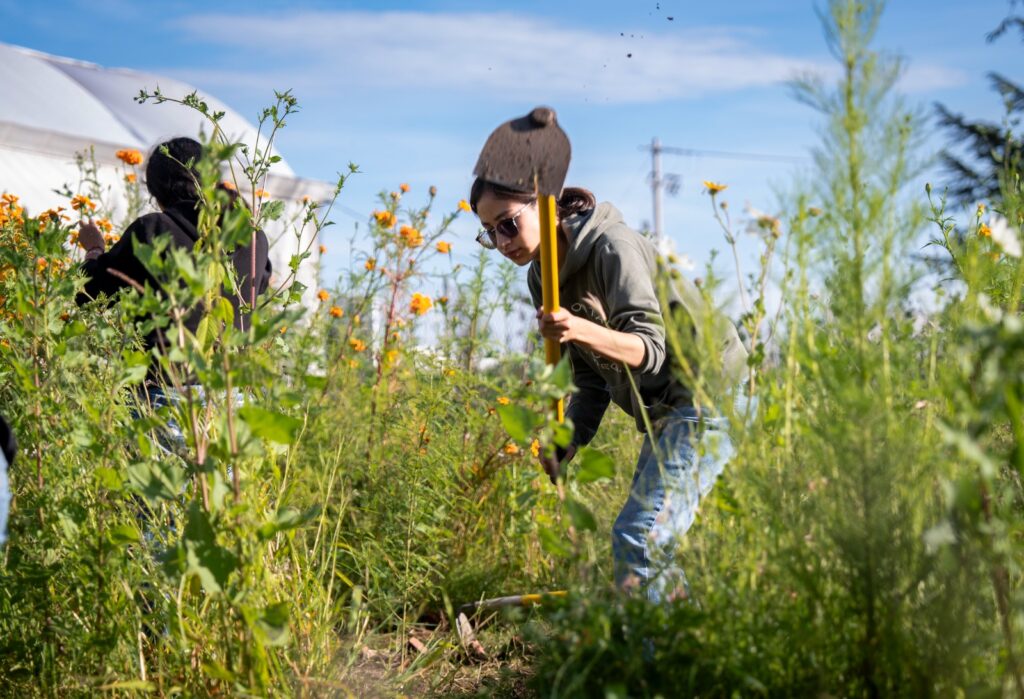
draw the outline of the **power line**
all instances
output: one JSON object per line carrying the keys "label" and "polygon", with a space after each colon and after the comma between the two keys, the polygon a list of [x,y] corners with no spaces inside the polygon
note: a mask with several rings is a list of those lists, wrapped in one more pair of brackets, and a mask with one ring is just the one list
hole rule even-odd
{"label": "power line", "polygon": [[661,145],[660,140],[655,136],[649,145],[639,146],[640,150],[651,152],[652,166],[650,177],[652,193],[654,239],[659,245],[662,241],[662,191],[668,184],[670,193],[674,193],[673,188],[678,189],[678,177],[674,175],[663,175],[661,168],[661,155],[665,154],[738,160],[768,162],[805,163],[808,159],[802,157],[729,151],[674,147]]}

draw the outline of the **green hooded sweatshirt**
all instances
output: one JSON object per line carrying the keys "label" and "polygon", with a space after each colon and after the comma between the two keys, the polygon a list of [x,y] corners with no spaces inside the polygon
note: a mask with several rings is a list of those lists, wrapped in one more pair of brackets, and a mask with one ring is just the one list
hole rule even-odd
{"label": "green hooded sweatshirt", "polygon": [[[693,392],[680,381],[680,368],[666,347],[664,311],[659,301],[657,253],[651,242],[627,226],[618,210],[604,201],[588,212],[567,216],[561,223],[569,244],[559,273],[560,305],[572,313],[609,328],[638,336],[644,342],[645,352],[642,364],[631,372],[652,424],[677,407],[693,405]],[[645,431],[640,404],[623,364],[614,362],[572,342],[567,345],[577,391],[570,399],[566,413],[575,426],[574,444],[588,444],[593,438],[611,400],[635,419],[638,430]],[[715,317],[713,326],[721,353],[722,372],[728,383],[738,381],[746,364],[746,352],[731,321],[723,317]],[[691,281],[681,277],[663,285],[669,313],[684,309],[696,332],[700,332],[707,309],[699,290]],[[542,297],[539,259],[533,262],[528,272],[528,285],[535,307],[541,307]]]}

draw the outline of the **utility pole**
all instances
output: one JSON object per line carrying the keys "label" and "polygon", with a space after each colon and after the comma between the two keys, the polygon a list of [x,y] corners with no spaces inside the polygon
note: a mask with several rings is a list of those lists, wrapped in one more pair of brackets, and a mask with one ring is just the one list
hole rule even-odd
{"label": "utility pole", "polygon": [[652,156],[652,166],[651,181],[653,201],[653,230],[655,246],[660,248],[663,230],[662,203],[662,188],[661,159],[662,148],[658,137],[653,137],[650,148]]}

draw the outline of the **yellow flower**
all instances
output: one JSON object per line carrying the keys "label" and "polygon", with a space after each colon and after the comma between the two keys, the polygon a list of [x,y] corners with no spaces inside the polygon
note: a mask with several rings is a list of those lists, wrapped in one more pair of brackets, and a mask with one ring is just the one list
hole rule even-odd
{"label": "yellow flower", "polygon": [[143,160],[143,157],[140,151],[133,149],[121,149],[116,152],[116,157],[127,165],[134,166],[141,164]]}
{"label": "yellow flower", "polygon": [[411,248],[418,247],[424,242],[419,230],[410,226],[404,225],[399,229],[399,234],[403,239],[406,245]]}
{"label": "yellow flower", "polygon": [[978,230],[978,235],[981,237],[986,237],[991,238],[991,230],[990,226],[984,223],[980,223]]}
{"label": "yellow flower", "polygon": [[47,260],[43,257],[39,257],[36,261],[36,267],[39,272],[43,272],[46,268],[48,264]]}
{"label": "yellow flower", "polygon": [[456,376],[457,374],[456,370],[451,368],[445,371],[445,375],[452,377]]}
{"label": "yellow flower", "polygon": [[110,233],[113,227],[111,222],[108,219],[103,218],[94,220],[95,225],[101,230],[106,233]]}
{"label": "yellow flower", "polygon": [[417,292],[413,294],[410,304],[410,311],[418,315],[423,315],[432,307],[433,303],[430,297],[421,294]]}
{"label": "yellow flower", "polygon": [[467,201],[463,199],[458,202],[458,208],[463,211],[472,212],[472,207]]}
{"label": "yellow flower", "polygon": [[530,450],[532,454],[535,458],[539,457],[540,451],[540,444],[538,440],[534,439],[530,445]]}
{"label": "yellow flower", "polygon": [[386,210],[382,211],[374,211],[373,215],[378,225],[383,228],[388,229],[392,228],[396,222],[396,217],[392,212]]}
{"label": "yellow flower", "polygon": [[64,211],[63,207],[58,207],[55,209],[50,209],[43,212],[39,215],[38,219],[41,226],[44,226],[51,221],[59,222],[64,220],[68,220],[69,217],[60,212]]}
{"label": "yellow flower", "polygon": [[311,201],[311,197],[308,195],[304,195],[301,199],[301,203],[307,204]]}
{"label": "yellow flower", "polygon": [[394,363],[398,356],[398,350],[388,350],[384,356],[385,363],[389,365]]}
{"label": "yellow flower", "polygon": [[330,297],[329,293],[326,290],[320,289],[317,294],[318,299],[322,302],[328,301]]}
{"label": "yellow flower", "polygon": [[354,359],[350,359],[348,362],[348,367],[352,369],[357,368],[359,364],[358,360]]}
{"label": "yellow flower", "polygon": [[279,331],[279,333],[283,335],[287,330],[289,328],[286,326],[282,326]]}
{"label": "yellow flower", "polygon": [[443,254],[448,254],[451,249],[451,244],[445,241],[439,241],[436,245],[437,251]]}
{"label": "yellow flower", "polygon": [[237,189],[235,185],[232,181],[228,180],[224,180],[221,184],[224,188],[230,190],[234,191]]}
{"label": "yellow flower", "polygon": [[319,251],[321,255],[325,254],[327,252],[327,248],[325,245],[321,244],[319,246]]}
{"label": "yellow flower", "polygon": [[75,195],[71,200],[71,205],[73,209],[80,212],[93,211],[98,207],[89,197],[82,195]]}
{"label": "yellow flower", "polygon": [[266,190],[262,188],[257,188],[254,193],[257,198],[267,198],[271,195]]}
{"label": "yellow flower", "polygon": [[403,182],[400,186],[400,190],[404,193],[405,193],[409,192],[410,188],[408,184],[404,183]]}
{"label": "yellow flower", "polygon": [[366,348],[366,344],[361,340],[357,338],[350,338],[349,343],[350,347],[356,352],[363,352]]}
{"label": "yellow flower", "polygon": [[338,318],[342,317],[344,313],[343,309],[337,306],[331,306],[329,312],[332,317]]}
{"label": "yellow flower", "polygon": [[103,235],[105,242],[110,243],[116,243],[120,238],[120,236],[111,233],[107,233]]}
{"label": "yellow flower", "polygon": [[357,327],[361,325],[361,317],[359,314],[355,314],[352,319],[352,324]]}
{"label": "yellow flower", "polygon": [[367,271],[374,271],[376,268],[376,262],[375,258],[370,258],[365,262],[364,266]]}
{"label": "yellow flower", "polygon": [[706,180],[702,182],[708,193],[713,196],[725,190],[728,185],[718,183],[711,181]]}
{"label": "yellow flower", "polygon": [[137,177],[135,173],[127,173],[124,178],[127,183],[132,184],[136,183]]}
{"label": "yellow flower", "polygon": [[515,455],[520,453],[519,447],[514,443],[508,443],[503,450],[505,454],[511,455]]}
{"label": "yellow flower", "polygon": [[510,404],[511,403],[510,399],[504,396],[500,396],[497,398],[497,402],[501,405],[505,406]]}

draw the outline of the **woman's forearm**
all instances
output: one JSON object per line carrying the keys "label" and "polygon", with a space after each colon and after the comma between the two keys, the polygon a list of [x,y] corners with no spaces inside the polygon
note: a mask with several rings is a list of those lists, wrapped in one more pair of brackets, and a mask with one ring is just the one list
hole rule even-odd
{"label": "woman's forearm", "polygon": [[571,341],[610,360],[623,363],[634,369],[641,366],[645,358],[646,350],[644,342],[637,335],[617,331],[581,318],[573,325],[577,325]]}

